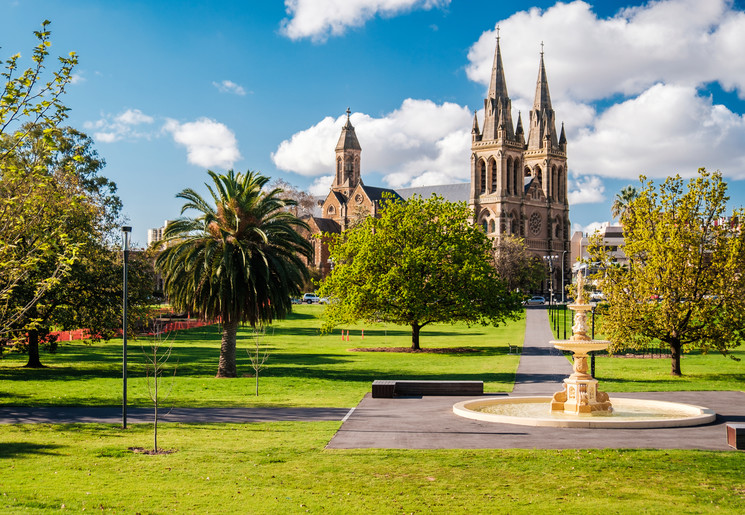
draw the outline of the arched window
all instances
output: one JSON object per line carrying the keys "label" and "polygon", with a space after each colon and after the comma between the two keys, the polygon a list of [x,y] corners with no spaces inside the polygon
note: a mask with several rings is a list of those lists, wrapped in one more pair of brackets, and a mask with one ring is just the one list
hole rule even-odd
{"label": "arched window", "polygon": [[495,231],[495,222],[494,220],[490,220],[489,223],[489,233],[494,233]]}
{"label": "arched window", "polygon": [[523,188],[523,182],[520,178],[520,173],[519,175],[520,168],[520,164],[518,160],[519,159],[515,159],[514,165],[513,176],[514,177],[513,184],[513,193],[516,195],[521,195]]}
{"label": "arched window", "polygon": [[536,180],[537,178],[538,184],[542,186],[543,182],[543,176],[541,168],[538,166],[536,166],[534,176]]}
{"label": "arched window", "polygon": [[507,171],[506,178],[507,182],[506,186],[507,194],[512,194],[513,190],[513,185],[512,168],[513,162],[511,157],[508,157],[507,162]]}
{"label": "arched window", "polygon": [[555,226],[555,238],[559,238],[561,233],[561,222],[557,219]]}
{"label": "arched window", "polygon": [[334,206],[329,206],[327,209],[327,213],[330,215],[334,214],[335,212]]}
{"label": "arched window", "polygon": [[564,199],[564,195],[565,183],[563,176],[563,168],[560,167],[557,172],[557,200],[563,203]]}
{"label": "arched window", "polygon": [[494,193],[496,191],[497,187],[497,166],[496,162],[493,158],[490,162],[491,184],[491,186],[490,193]]}
{"label": "arched window", "polygon": [[480,160],[478,165],[479,167],[479,188],[480,194],[486,194],[486,163],[482,160]]}
{"label": "arched window", "polygon": [[485,233],[488,233],[488,224],[487,220],[483,220],[482,225],[482,227]]}

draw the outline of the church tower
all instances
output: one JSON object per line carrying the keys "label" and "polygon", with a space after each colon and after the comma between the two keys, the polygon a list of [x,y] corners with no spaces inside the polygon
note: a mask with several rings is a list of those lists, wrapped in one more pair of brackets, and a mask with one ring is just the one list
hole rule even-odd
{"label": "church tower", "polygon": [[508,95],[498,36],[487,97],[484,101],[484,121],[481,130],[475,114],[472,131],[471,178],[470,206],[473,210],[475,223],[497,242],[508,236],[523,238],[531,252],[550,261],[555,277],[545,285],[545,291],[561,292],[561,269],[568,270],[570,224],[567,197],[567,175],[566,138],[563,125],[557,138],[555,115],[551,102],[542,49],[540,56],[539,69],[533,106],[529,114],[527,143],[525,139],[522,117],[518,112],[517,126],[513,128],[510,99]]}
{"label": "church tower", "polygon": [[354,129],[350,121],[350,116],[351,112],[348,107],[347,112],[347,119],[346,123],[343,127],[337,144],[335,148],[336,159],[335,164],[336,169],[334,180],[332,184],[332,190],[349,197],[354,189],[360,184],[362,184],[360,168],[360,162],[361,148]]}

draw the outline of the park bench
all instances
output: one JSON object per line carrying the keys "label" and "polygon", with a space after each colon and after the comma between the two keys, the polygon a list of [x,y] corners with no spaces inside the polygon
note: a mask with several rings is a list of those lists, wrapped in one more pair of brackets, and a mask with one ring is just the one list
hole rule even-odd
{"label": "park bench", "polygon": [[423,396],[427,395],[446,396],[477,395],[483,395],[483,381],[461,381],[439,380],[375,380],[372,385],[372,398],[387,398],[411,396]]}
{"label": "park bench", "polygon": [[739,450],[745,450],[745,424],[737,423],[726,423],[727,439],[727,443],[732,447]]}

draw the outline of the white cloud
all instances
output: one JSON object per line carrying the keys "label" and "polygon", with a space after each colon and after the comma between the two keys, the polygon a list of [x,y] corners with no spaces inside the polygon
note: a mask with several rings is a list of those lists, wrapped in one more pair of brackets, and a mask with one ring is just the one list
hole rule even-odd
{"label": "white cloud", "polygon": [[245,96],[247,92],[242,86],[230,80],[224,80],[218,83],[214,81],[211,83],[222,93],[230,93],[235,94],[241,96]]}
{"label": "white cloud", "polygon": [[70,79],[70,85],[74,85],[82,83],[86,81],[86,79],[83,72],[76,72],[71,74]]}
{"label": "white cloud", "polygon": [[583,232],[586,236],[591,236],[597,232],[613,224],[608,221],[602,222],[593,222],[585,226],[574,224],[573,230]]}
{"label": "white cloud", "polygon": [[171,134],[175,142],[186,147],[187,151],[187,159],[189,163],[207,168],[212,167],[229,168],[233,166],[234,162],[241,158],[236,138],[233,132],[225,125],[209,118],[202,117],[193,122],[180,123],[172,119],[168,119],[163,127],[163,131]]}
{"label": "white cloud", "polygon": [[[541,41],[545,42],[545,61],[553,97],[585,101],[601,99],[616,94],[631,96],[639,94],[658,82],[696,85],[719,80],[726,88],[736,88],[745,99],[745,62],[739,57],[745,42],[745,13],[733,10],[728,0],[662,0],[637,7],[621,10],[615,17],[603,19],[597,17],[590,5],[584,2],[559,3],[543,11],[537,8],[518,12],[507,19],[499,21],[503,59],[512,96],[533,99]],[[496,30],[485,32],[469,51],[467,73],[472,80],[487,85],[490,77]]]}
{"label": "white cloud", "polygon": [[[362,173],[364,179],[365,172],[377,172],[384,175],[384,182],[393,187],[456,182],[469,179],[470,132],[472,113],[465,107],[450,103],[437,104],[428,100],[406,99],[398,109],[380,118],[376,118],[357,112],[350,117],[362,149]],[[335,120],[328,116],[308,129],[295,134],[288,140],[283,141],[272,155],[272,159],[278,168],[307,176],[325,175],[334,170],[334,149],[347,117],[341,116]]]}
{"label": "white cloud", "polygon": [[604,186],[600,178],[593,176],[584,176],[570,182],[568,196],[568,200],[571,205],[586,203],[599,203],[605,201],[604,190]]}
{"label": "white cloud", "polygon": [[[720,170],[728,177],[745,179],[745,120],[742,114],[713,103],[712,99],[696,90],[714,81],[745,98],[745,61],[739,57],[745,44],[745,13],[729,0],[661,0],[621,10],[613,17],[600,19],[586,2],[557,3],[548,9],[531,8],[499,21],[502,53],[508,86],[514,107],[527,114],[534,96],[541,40],[545,42],[545,61],[557,120],[566,122],[570,170],[576,175],[636,178],[641,172],[655,178],[678,172],[690,176],[701,166]],[[468,52],[467,77],[484,85],[488,85],[492,64],[496,29],[482,34]],[[587,198],[588,189],[574,191],[576,199]],[[592,104],[610,107],[597,113]]]}
{"label": "white cloud", "polygon": [[309,193],[314,196],[327,196],[330,190],[334,177],[333,175],[329,175],[325,176],[322,176],[315,179],[308,189]]}
{"label": "white cloud", "polygon": [[635,178],[642,174],[652,177],[662,177],[676,173],[686,176],[693,176],[699,167],[721,170],[725,175],[740,179],[745,178],[745,117],[731,111],[723,105],[715,105],[710,97],[699,96],[694,87],[657,84],[637,97],[612,106],[599,116],[592,126],[581,130],[571,144],[571,159],[574,170],[579,173],[621,178]]}
{"label": "white cloud", "polygon": [[139,109],[127,109],[127,110],[115,116],[107,115],[96,121],[86,121],[83,125],[85,129],[94,131],[93,137],[100,142],[110,143],[125,139],[132,139],[149,138],[153,136],[152,132],[148,130],[142,131],[136,126],[152,124],[154,118],[145,114]]}
{"label": "white cloud", "polygon": [[377,15],[390,16],[416,9],[430,9],[449,5],[450,0],[285,0],[285,8],[289,17],[281,21],[281,32],[292,40],[311,38],[316,41],[323,41],[330,35],[336,36],[344,33],[348,27],[356,27],[361,26],[367,21]]}

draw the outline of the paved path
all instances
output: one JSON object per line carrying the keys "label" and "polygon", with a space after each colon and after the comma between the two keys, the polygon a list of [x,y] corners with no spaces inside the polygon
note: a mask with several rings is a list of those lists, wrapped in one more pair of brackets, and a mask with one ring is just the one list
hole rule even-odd
{"label": "paved path", "polygon": [[[164,422],[199,423],[233,423],[291,421],[341,421],[350,410],[346,408],[175,408],[169,411],[163,409],[159,415],[159,421]],[[122,408],[113,407],[0,407],[0,424],[35,423],[95,423],[118,424],[122,422]],[[127,424],[151,423],[153,419],[153,410],[149,408],[127,408]]]}
{"label": "paved path", "polygon": [[517,370],[514,387],[511,395],[520,396],[550,395],[563,389],[563,379],[572,374],[572,366],[562,352],[555,348],[549,342],[553,338],[548,319],[548,312],[543,306],[526,308],[526,328],[521,359]]}

